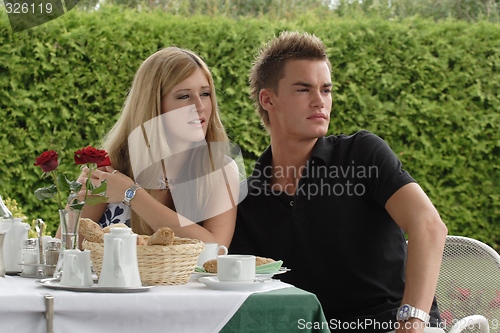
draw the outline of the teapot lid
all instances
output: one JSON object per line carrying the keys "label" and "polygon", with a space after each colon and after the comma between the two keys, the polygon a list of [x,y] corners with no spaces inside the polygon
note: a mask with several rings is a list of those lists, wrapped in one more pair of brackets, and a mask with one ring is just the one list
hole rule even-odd
{"label": "teapot lid", "polygon": [[132,232],[131,228],[125,227],[117,227],[115,228],[110,228],[110,233],[115,234],[128,234],[132,233]]}

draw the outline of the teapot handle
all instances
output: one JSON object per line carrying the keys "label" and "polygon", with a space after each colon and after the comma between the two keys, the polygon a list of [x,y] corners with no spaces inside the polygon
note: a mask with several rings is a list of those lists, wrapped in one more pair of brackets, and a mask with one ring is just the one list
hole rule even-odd
{"label": "teapot handle", "polygon": [[114,266],[113,264],[114,270],[114,276],[117,278],[121,278],[122,274],[123,275],[122,271],[121,254],[121,250],[123,245],[123,241],[119,238],[115,238],[114,240],[113,238],[113,260]]}
{"label": "teapot handle", "polygon": [[78,279],[78,271],[80,267],[79,258],[74,254],[70,254],[68,260],[69,258],[69,270],[71,278],[72,279]]}
{"label": "teapot handle", "polygon": [[3,247],[4,239],[6,232],[7,231],[4,231],[0,230],[0,277],[4,277],[6,273],[5,263],[4,260]]}

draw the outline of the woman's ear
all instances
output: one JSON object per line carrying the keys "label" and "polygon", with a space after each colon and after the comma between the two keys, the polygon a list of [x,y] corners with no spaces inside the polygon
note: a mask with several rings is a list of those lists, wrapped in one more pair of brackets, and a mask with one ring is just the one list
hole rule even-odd
{"label": "woman's ear", "polygon": [[264,109],[269,112],[270,110],[271,112],[274,106],[272,100],[272,98],[273,94],[271,90],[267,89],[261,89],[259,93],[259,102]]}

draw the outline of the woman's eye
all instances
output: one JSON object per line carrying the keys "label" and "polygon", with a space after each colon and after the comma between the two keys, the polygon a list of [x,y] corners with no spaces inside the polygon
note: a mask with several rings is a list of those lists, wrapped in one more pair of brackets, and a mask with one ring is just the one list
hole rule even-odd
{"label": "woman's eye", "polygon": [[185,99],[189,98],[189,95],[182,95],[177,98],[179,99]]}
{"label": "woman's eye", "polygon": [[211,96],[210,92],[205,92],[200,95],[202,96]]}

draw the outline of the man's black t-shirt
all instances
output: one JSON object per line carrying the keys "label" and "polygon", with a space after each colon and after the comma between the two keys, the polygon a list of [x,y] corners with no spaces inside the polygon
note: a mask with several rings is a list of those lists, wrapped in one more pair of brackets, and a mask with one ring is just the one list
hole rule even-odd
{"label": "man's black t-shirt", "polygon": [[[351,136],[331,136],[318,139],[293,196],[287,195],[285,190],[270,186],[272,170],[272,152],[269,147],[257,162],[253,173],[248,179],[248,195],[239,205],[235,232],[230,249],[231,253],[252,254],[282,260],[291,271],[279,276],[281,280],[317,294],[332,330],[345,329],[375,331],[390,331],[393,327],[397,309],[401,304],[404,287],[406,244],[404,233],[385,210],[385,203],[399,188],[415,180],[402,168],[400,161],[384,141],[370,132],[361,131]],[[275,170],[275,177],[300,170]],[[439,317],[435,303],[431,314],[435,318]]]}

